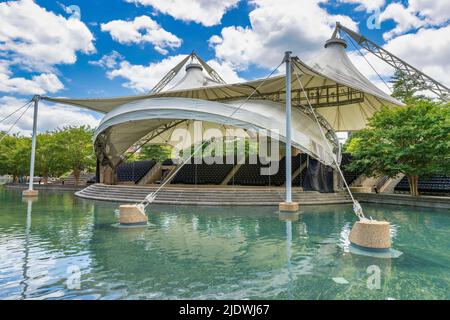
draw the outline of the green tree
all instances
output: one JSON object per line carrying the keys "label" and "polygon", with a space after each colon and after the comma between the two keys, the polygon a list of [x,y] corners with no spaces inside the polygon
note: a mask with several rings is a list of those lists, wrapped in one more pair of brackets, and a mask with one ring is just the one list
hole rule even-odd
{"label": "green tree", "polygon": [[396,70],[390,81],[393,85],[392,90],[392,96],[406,103],[410,102],[414,103],[413,99],[425,99],[424,95],[417,95],[417,93],[420,89],[419,82],[415,78],[407,77],[401,70]]}
{"label": "green tree", "polygon": [[[31,149],[31,138],[22,137],[16,134],[14,135],[9,135],[4,137],[0,144],[0,174],[5,174],[12,175],[15,183],[20,176],[26,175],[29,167],[29,161]],[[0,136],[3,137],[3,134]]]}
{"label": "green tree", "polygon": [[66,144],[61,144],[57,141],[55,132],[46,132],[38,134],[37,138],[36,155],[36,173],[44,178],[44,183],[47,183],[50,176],[59,177],[67,171],[67,167],[64,162],[64,155]]}
{"label": "green tree", "polygon": [[449,106],[438,104],[429,100],[411,99],[407,107],[399,107],[391,109],[384,108],[375,114],[370,120],[367,128],[355,133],[345,149],[352,153],[355,159],[346,169],[357,171],[362,171],[369,176],[375,176],[384,175],[392,177],[402,173],[408,177],[411,193],[414,197],[418,195],[418,176],[440,173],[449,174],[450,168],[450,111]]}
{"label": "green tree", "polygon": [[140,150],[140,152],[138,158],[140,160],[154,160],[158,162],[161,162],[171,157],[172,149],[170,146],[161,144],[145,144]]}
{"label": "green tree", "polygon": [[73,127],[72,126],[57,130],[54,132],[55,144],[64,147],[61,149],[52,156],[62,165],[57,169],[65,172],[71,170],[75,178],[75,184],[78,185],[81,172],[94,170],[96,163],[96,158],[94,153],[92,141],[93,131],[90,127],[87,126]]}
{"label": "green tree", "polygon": [[259,145],[257,141],[252,141],[248,139],[243,140],[239,141],[235,140],[228,141],[220,139],[206,143],[202,147],[202,151],[198,150],[200,143],[191,146],[179,152],[179,156],[182,157],[187,154],[193,154],[197,149],[197,152],[195,156],[200,157],[200,156],[207,157],[211,156],[214,157],[222,157],[234,155],[236,157],[241,155],[242,151],[245,159],[249,159],[249,155],[258,155],[258,149]]}

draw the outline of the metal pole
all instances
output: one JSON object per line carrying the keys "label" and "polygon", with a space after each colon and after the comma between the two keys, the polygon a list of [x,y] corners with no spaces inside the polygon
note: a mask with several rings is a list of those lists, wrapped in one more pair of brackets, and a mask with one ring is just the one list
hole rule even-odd
{"label": "metal pole", "polygon": [[33,190],[34,175],[35,159],[36,144],[37,132],[37,127],[38,109],[38,105],[40,98],[41,97],[37,95],[33,97],[34,105],[33,127],[32,142],[31,156],[30,165],[29,187],[29,190]]}
{"label": "metal pole", "polygon": [[286,74],[286,144],[285,142],[286,149],[285,153],[286,159],[286,203],[292,203],[292,170],[291,159],[292,161],[291,152],[291,135],[292,131],[291,122],[291,53],[293,52],[288,51],[285,52]]}

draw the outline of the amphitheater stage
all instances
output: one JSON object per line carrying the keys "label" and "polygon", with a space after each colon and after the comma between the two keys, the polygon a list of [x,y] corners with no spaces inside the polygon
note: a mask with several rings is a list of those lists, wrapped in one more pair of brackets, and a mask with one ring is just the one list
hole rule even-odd
{"label": "amphitheater stage", "polygon": [[[278,206],[284,199],[285,190],[284,187],[259,187],[203,185],[199,186],[185,185],[170,185],[163,188],[158,194],[154,202],[158,204],[189,205],[218,206]],[[129,203],[134,203],[142,201],[148,194],[155,191],[159,185],[140,186],[126,185],[117,185],[93,184],[75,193],[76,196],[81,198],[95,200]],[[351,199],[344,193],[321,193],[313,191],[303,191],[293,188],[293,201],[298,202],[302,205],[347,204],[352,203]]]}

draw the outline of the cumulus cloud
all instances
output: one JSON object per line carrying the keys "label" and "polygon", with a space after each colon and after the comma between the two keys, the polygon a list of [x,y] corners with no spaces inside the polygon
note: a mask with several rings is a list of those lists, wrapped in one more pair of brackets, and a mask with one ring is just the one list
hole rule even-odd
{"label": "cumulus cloud", "polygon": [[440,28],[421,29],[416,33],[411,33],[397,37],[387,42],[384,46],[387,50],[393,53],[432,77],[450,87],[450,80],[447,75],[450,74],[450,45],[450,25]]}
{"label": "cumulus cloud", "polygon": [[229,62],[236,68],[245,69],[251,64],[270,69],[274,67],[281,61],[286,50],[290,50],[304,60],[313,56],[324,44],[334,30],[335,22],[339,21],[350,28],[357,30],[357,25],[349,16],[333,15],[320,6],[321,0],[307,0],[295,2],[288,0],[253,0],[254,9],[249,16],[251,25],[248,27],[234,26],[223,28],[220,35],[216,35],[210,38],[209,45],[214,48],[217,58]]}
{"label": "cumulus cloud", "polygon": [[96,61],[89,61],[89,64],[98,66],[102,67],[106,69],[112,69],[116,67],[120,62],[124,60],[124,57],[118,52],[114,50],[109,54],[105,55],[102,56],[102,58]]}
{"label": "cumulus cloud", "polygon": [[338,0],[338,2],[345,3],[355,4],[359,5],[356,8],[357,11],[370,10],[378,9],[384,6],[385,4],[385,0]]}
{"label": "cumulus cloud", "polygon": [[1,60],[0,58],[0,75],[2,74],[6,75],[10,75],[11,73],[10,68],[9,70],[9,65],[8,61],[4,60]]}
{"label": "cumulus cloud", "polygon": [[442,26],[450,21],[450,2],[447,0],[436,0],[432,1],[424,0],[409,0],[406,5],[399,3],[393,3],[388,5],[380,15],[380,21],[393,20],[396,24],[395,28],[383,34],[384,39],[388,40],[393,38],[394,36],[401,35],[421,27],[430,27]]}
{"label": "cumulus cloud", "polygon": [[178,63],[182,61],[182,59],[186,57],[186,55],[176,55],[164,59],[159,62],[151,63],[148,65],[134,65],[127,61],[122,61],[116,69],[110,70],[107,73],[108,78],[112,79],[117,78],[121,78],[126,80],[123,86],[138,92],[149,92],[157,83],[160,80]]}
{"label": "cumulus cloud", "polygon": [[101,24],[101,30],[105,32],[109,32],[113,39],[122,44],[132,44],[149,43],[153,44],[156,51],[164,55],[168,53],[167,47],[171,49],[180,47],[182,40],[173,34],[164,29],[154,20],[147,16],[140,16],[131,21],[119,20],[114,20],[107,23]]}
{"label": "cumulus cloud", "polygon": [[[450,62],[448,58],[450,54],[450,26],[431,29],[421,29],[417,32],[399,36],[388,41],[383,47],[394,54],[436,80],[449,87],[450,83],[448,76],[450,72]],[[390,94],[391,92],[379,78],[377,74],[378,72],[391,88],[392,84],[388,82],[396,70],[370,53],[364,51],[365,60],[358,52],[354,51],[348,53],[352,61],[358,69],[363,74],[381,89]],[[372,69],[365,59],[373,66],[377,73]],[[430,92],[422,92],[425,94],[434,97]]]}
{"label": "cumulus cloud", "polygon": [[221,61],[214,59],[207,61],[207,64],[211,66],[222,78],[226,83],[236,83],[245,81],[246,79],[240,77],[236,71],[230,63],[223,61]]}
{"label": "cumulus cloud", "polygon": [[[107,73],[108,78],[112,79],[117,78],[121,78],[126,80],[123,86],[140,93],[146,92],[150,92],[157,83],[174,67],[187,56],[183,54],[179,54],[147,65],[134,65],[127,61],[123,61],[114,69],[110,69]],[[227,82],[232,83],[244,81],[236,72],[232,65],[226,62],[215,59],[213,59],[206,62]],[[177,76],[170,82],[173,84],[178,82],[184,75],[184,70],[181,70]]]}
{"label": "cumulus cloud", "polygon": [[0,92],[6,92],[12,94],[12,93],[19,94],[27,94],[32,95],[37,94],[54,93],[64,88],[64,86],[57,76],[51,73],[44,73],[37,75],[33,76],[30,80],[23,77],[11,77],[9,72],[2,72],[0,67]]}
{"label": "cumulus cloud", "polygon": [[[62,64],[74,64],[77,59],[77,52],[88,54],[95,52],[94,37],[86,25],[74,16],[67,18],[46,10],[31,0],[0,2],[0,91],[15,94],[36,94],[53,93],[65,88],[56,74],[55,65]],[[31,72],[29,76],[14,76],[13,71],[15,67]]]}
{"label": "cumulus cloud", "polygon": [[54,64],[71,64],[75,63],[77,59],[76,54],[79,51],[87,54],[95,52],[95,48],[93,43],[94,37],[85,24],[79,20],[74,18],[66,18],[49,11],[41,7],[31,0],[19,0],[0,3],[0,53],[4,55],[12,64],[16,64],[23,68],[35,71],[48,72]]}
{"label": "cumulus cloud", "polygon": [[446,0],[435,0],[431,1],[427,0],[409,0],[409,7],[412,11],[417,12],[419,16],[426,18],[428,22],[434,25],[444,24],[450,20],[450,1]]}
{"label": "cumulus cloud", "polygon": [[[49,105],[42,100],[39,105],[38,124],[38,131],[42,132],[59,128],[70,125],[75,126],[88,125],[95,128],[99,122],[99,115],[78,108],[59,105]],[[0,97],[0,119],[5,117],[27,102],[26,100],[8,96]],[[18,133],[29,136],[31,135],[33,122],[33,108],[30,108],[23,116],[14,128],[11,133]],[[0,131],[4,131],[8,130],[22,112],[20,111],[5,122],[0,123]]]}
{"label": "cumulus cloud", "polygon": [[211,26],[220,24],[223,15],[229,10],[233,8],[238,4],[239,0],[163,0],[165,1],[157,0],[125,0],[128,2],[147,6],[151,6],[158,11],[164,14],[166,14],[183,21],[191,21],[199,23],[205,26]]}
{"label": "cumulus cloud", "polygon": [[[450,27],[448,23],[450,19],[450,2],[446,0],[437,0],[433,1],[423,0],[410,0],[402,3],[395,2],[386,6],[380,16],[380,22],[391,20],[395,22],[395,26],[390,30],[384,33],[383,37],[386,41],[383,47],[394,54],[445,85],[450,86],[448,75],[450,71],[450,64],[448,58],[450,51]],[[390,92],[379,78],[377,74],[357,52],[350,52],[350,57],[352,61],[362,73],[383,90]],[[365,57],[383,78],[389,80],[395,70],[386,63],[369,53],[365,52]],[[358,0],[339,0],[343,2],[361,2]]]}
{"label": "cumulus cloud", "polygon": [[385,10],[381,13],[380,18],[380,22],[391,20],[395,21],[396,25],[393,29],[383,34],[384,39],[390,39],[395,36],[400,35],[413,29],[419,28],[423,26],[427,25],[427,21],[424,20],[418,17],[414,11],[409,8],[405,8],[402,4],[398,3],[393,3],[388,5]]}

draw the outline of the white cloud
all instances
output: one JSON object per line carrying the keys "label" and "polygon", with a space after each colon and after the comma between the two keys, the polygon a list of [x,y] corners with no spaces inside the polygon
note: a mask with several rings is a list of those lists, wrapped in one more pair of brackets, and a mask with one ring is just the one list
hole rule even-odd
{"label": "white cloud", "polygon": [[12,94],[18,94],[29,95],[50,93],[54,93],[64,88],[64,86],[56,75],[51,73],[42,73],[42,74],[33,76],[30,80],[22,77],[11,77],[9,71],[3,72],[0,64],[0,92],[6,92]]}
{"label": "white cloud", "polygon": [[97,61],[89,61],[89,64],[98,66],[102,67],[106,69],[112,69],[118,66],[119,62],[124,60],[124,57],[118,52],[114,50],[109,54],[105,55],[103,55],[101,59]]}
{"label": "white cloud", "polygon": [[385,2],[385,0],[337,0],[342,3],[358,4],[357,8],[356,9],[357,11],[370,10],[378,9],[384,6]]}
{"label": "white cloud", "polygon": [[437,26],[442,26],[450,21],[450,1],[446,0],[436,0],[432,1],[426,0],[409,0],[406,6],[400,3],[393,3],[387,6],[380,16],[380,21],[393,20],[396,24],[395,28],[387,32],[383,35],[384,39],[388,40],[394,37],[422,27]]}
{"label": "white cloud", "polygon": [[55,74],[41,74],[37,76],[35,76],[32,78],[35,83],[45,92],[55,93],[63,88],[64,88],[64,86]]}
{"label": "white cloud", "polygon": [[[388,41],[383,47],[389,51],[436,80],[449,87],[450,83],[448,76],[450,72],[450,62],[448,58],[450,55],[450,26],[433,29],[421,29],[416,33],[399,36]],[[388,93],[391,93],[375,72],[358,52],[353,51],[349,53],[349,57],[358,69],[363,74],[381,89]],[[380,74],[387,82],[394,73],[395,69],[390,66],[370,53],[363,51],[365,57],[379,74]],[[391,86],[389,81],[387,85]]]}
{"label": "white cloud", "polygon": [[[78,108],[59,105],[50,105],[41,100],[39,105],[38,122],[38,131],[42,132],[71,125],[73,126],[88,125],[95,128],[99,122],[99,116],[95,115],[92,112],[83,110]],[[8,96],[0,97],[0,119],[5,117],[27,102],[26,100]],[[33,122],[33,108],[30,108],[23,116],[11,133],[19,133],[25,135],[31,135]],[[0,131],[7,131],[23,111],[20,111],[5,122],[0,123]]]}
{"label": "white cloud", "polygon": [[256,7],[249,15],[251,26],[246,28],[238,26],[227,27],[222,29],[220,36],[216,35],[210,38],[209,44],[214,48],[217,58],[231,63],[234,67],[245,69],[251,64],[270,69],[275,67],[281,61],[286,50],[290,50],[304,60],[310,58],[323,46],[325,42],[332,34],[336,20],[354,30],[358,29],[356,23],[347,16],[329,14],[325,9],[320,6],[321,0],[307,0],[294,2],[289,0],[253,0],[252,4]]}
{"label": "white cloud", "polygon": [[212,60],[207,61],[207,64],[211,66],[222,78],[226,83],[236,83],[245,81],[245,79],[239,76],[236,71],[230,63],[223,61],[219,61],[214,59]]}
{"label": "white cloud", "polygon": [[111,70],[106,73],[109,79],[122,78],[126,80],[124,87],[132,89],[138,92],[149,92],[157,83],[160,80],[178,63],[182,61],[182,59],[186,57],[186,55],[176,55],[164,59],[159,62],[153,63],[146,66],[142,65],[133,65],[126,61],[122,61],[117,69]]}
{"label": "white cloud", "polygon": [[384,46],[384,48],[416,67],[425,73],[450,87],[450,80],[448,76],[450,73],[450,24],[449,26],[433,29],[421,29],[416,33],[412,33],[400,36],[389,41]]}
{"label": "white cloud", "polygon": [[409,8],[406,8],[402,5],[398,3],[393,3],[388,5],[385,10],[381,13],[380,18],[380,22],[388,20],[393,20],[396,24],[395,28],[383,34],[384,39],[390,39],[396,36],[404,33],[410,30],[419,28],[427,24],[426,21],[419,18],[414,11]]}
{"label": "white cloud", "polygon": [[[448,58],[450,54],[450,27],[448,23],[450,19],[450,2],[446,0],[437,0],[433,1],[423,0],[410,0],[403,3],[390,3],[380,15],[380,22],[391,20],[395,22],[395,27],[382,35],[386,42],[383,47],[402,59],[445,85],[449,86],[448,74],[450,73],[450,62]],[[353,62],[362,73],[383,90],[389,92],[386,87],[367,63],[359,54],[352,52],[350,56]],[[384,62],[376,58],[371,53],[364,53],[366,58],[385,79],[389,79],[394,74],[394,69]]]}
{"label": "white cloud", "polygon": [[425,17],[429,23],[436,25],[448,22],[450,19],[450,1],[446,0],[409,0],[409,7],[412,11],[417,12],[420,16]]}
{"label": "white cloud", "polygon": [[156,21],[147,16],[140,16],[131,21],[119,20],[111,21],[101,25],[101,30],[105,32],[109,32],[113,39],[122,44],[131,44],[133,43],[138,44],[147,42],[153,44],[156,51],[162,54],[168,54],[167,48],[171,49],[180,47],[182,40],[178,38],[178,37],[162,28]]}
{"label": "white cloud", "polygon": [[[116,69],[112,69],[107,72],[108,78],[112,79],[117,78],[121,78],[127,81],[122,85],[137,92],[150,92],[157,83],[174,67],[186,57],[186,55],[181,54],[175,56],[169,57],[162,60],[145,66],[143,65],[134,65],[125,60],[121,62]],[[206,62],[228,83],[233,83],[245,80],[240,77],[229,63],[215,59]],[[184,70],[181,70],[177,76],[171,81],[171,85],[176,83],[185,75]]]}
{"label": "white cloud", "polygon": [[85,24],[79,20],[74,18],[67,18],[48,11],[41,7],[31,0],[23,0],[19,1],[11,1],[0,3],[0,50],[12,64],[20,65],[20,67],[35,71],[48,72],[54,64],[71,64],[75,63],[77,59],[76,54],[79,51],[88,54],[96,51],[93,43],[94,37]]}
{"label": "white cloud", "polygon": [[165,1],[157,0],[126,0],[127,2],[134,3],[146,6],[151,6],[158,11],[183,21],[193,21],[204,25],[205,26],[211,26],[220,24],[222,18],[225,13],[236,6],[239,0],[163,0]]}
{"label": "white cloud", "polygon": [[0,76],[1,74],[10,75],[11,73],[11,72],[9,68],[9,63],[5,60],[0,60]]}

